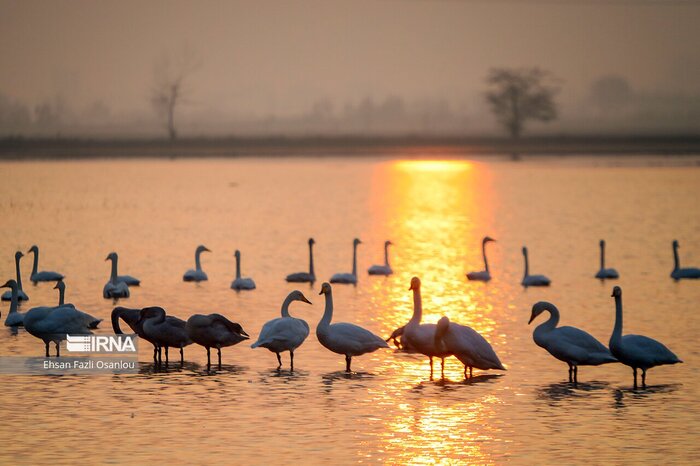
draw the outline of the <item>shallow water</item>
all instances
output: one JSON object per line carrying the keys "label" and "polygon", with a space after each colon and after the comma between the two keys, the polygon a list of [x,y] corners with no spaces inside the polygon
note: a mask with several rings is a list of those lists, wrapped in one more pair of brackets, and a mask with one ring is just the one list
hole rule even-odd
{"label": "shallow water", "polygon": [[[120,253],[120,273],[138,276],[143,282],[121,306],[161,305],[176,316],[219,312],[238,322],[255,338],[264,322],[279,315],[279,306],[288,292],[299,287],[314,304],[294,303],[291,314],[309,321],[313,333],[295,355],[296,372],[276,371],[275,354],[243,344],[223,350],[223,370],[206,372],[206,350],[195,346],[185,348],[186,365],[158,372],[150,363],[150,345],[141,344],[139,375],[45,376],[1,376],[0,463],[161,463],[189,464],[280,463],[451,463],[700,462],[699,315],[700,281],[674,282],[668,277],[672,266],[671,239],[679,239],[682,265],[700,265],[700,168],[691,164],[663,167],[663,161],[619,163],[611,159],[510,162],[457,160],[441,162],[377,159],[115,161],[1,163],[0,207],[4,215],[0,252],[0,277],[14,278],[13,251],[41,246],[40,268],[65,273],[69,303],[107,320],[114,303],[100,296],[110,270],[104,259],[112,249]],[[509,370],[504,373],[475,371],[475,380],[465,384],[458,360],[448,359],[445,381],[429,381],[428,359],[385,349],[353,360],[354,374],[345,375],[343,357],[321,348],[313,331],[324,309],[319,286],[286,284],[285,274],[307,269],[307,237],[316,238],[316,269],[320,280],[351,269],[352,237],[359,236],[359,286],[334,286],[335,321],[352,321],[385,336],[411,318],[410,277],[418,274],[423,281],[424,319],[433,323],[444,314],[483,333]],[[562,311],[562,325],[581,326],[606,344],[613,326],[614,306],[610,293],[614,283],[624,288],[625,332],[649,335],[665,343],[686,362],[650,370],[647,390],[633,390],[631,369],[619,364],[580,368],[578,386],[567,384],[567,368],[533,343],[527,322],[533,302],[548,299]],[[0,330],[0,355],[41,356],[44,345],[22,330],[16,335]],[[24,287],[31,299],[23,308],[55,302],[56,293],[51,284],[30,285],[31,256],[23,259]],[[550,276],[550,289],[521,289],[522,245],[530,248],[531,272]],[[482,269],[480,242],[485,233],[497,239],[487,250],[494,279],[488,284],[467,282],[465,272]],[[202,256],[209,283],[182,283],[182,273],[193,266],[193,250],[202,242],[214,252]],[[236,247],[243,253],[243,274],[255,278],[258,290],[238,293],[230,290]],[[602,283],[592,278],[598,268],[598,239],[607,239],[608,266],[619,269],[621,280]],[[367,267],[382,260],[382,242],[393,240],[391,278],[366,276]],[[98,332],[112,331],[106,321]]]}

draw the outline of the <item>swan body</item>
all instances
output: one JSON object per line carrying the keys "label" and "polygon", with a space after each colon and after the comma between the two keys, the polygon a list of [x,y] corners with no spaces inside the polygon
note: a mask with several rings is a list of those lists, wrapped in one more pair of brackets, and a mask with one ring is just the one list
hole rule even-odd
{"label": "swan body", "polygon": [[600,239],[600,268],[594,277],[602,280],[607,279],[615,279],[619,278],[618,272],[613,268],[605,268],[605,241]]}
{"label": "swan body", "polygon": [[110,279],[103,288],[103,297],[106,299],[110,299],[128,298],[130,295],[129,287],[126,283],[118,281],[117,272],[117,254],[113,252],[106,257],[105,261],[111,260],[111,272]]}
{"label": "swan body", "polygon": [[388,247],[394,244],[390,241],[385,241],[384,246],[384,256],[385,260],[383,265],[372,265],[368,270],[368,275],[390,275],[394,273],[389,263]]}
{"label": "swan body", "polygon": [[[25,301],[29,300],[29,298],[22,288],[21,274],[20,269],[20,259],[24,256],[21,251],[17,251],[15,254],[16,281],[17,287],[17,297],[18,301]],[[7,292],[3,293],[0,299],[3,301],[10,301],[12,298],[12,290],[8,290]]]}
{"label": "swan body", "polygon": [[203,245],[197,247],[195,254],[195,269],[191,269],[187,270],[183,276],[183,281],[188,282],[197,282],[209,280],[207,274],[203,271],[201,267],[200,256],[202,252],[212,252]]}
{"label": "swan body", "polygon": [[236,259],[236,276],[230,287],[235,290],[252,290],[256,288],[255,283],[252,278],[241,277],[241,255],[239,250],[236,250],[234,255]]}
{"label": "swan body", "polygon": [[674,258],[674,268],[671,273],[671,277],[676,280],[683,279],[700,279],[700,268],[682,268],[680,267],[678,250],[679,244],[677,240],[674,240],[672,244],[673,248]]}
{"label": "swan body", "polygon": [[18,312],[18,286],[16,280],[9,280],[1,287],[6,287],[10,288],[11,300],[10,308],[5,320],[4,325],[10,327],[14,327],[23,326],[24,318],[26,313]]}
{"label": "swan body", "polygon": [[617,360],[605,346],[588,333],[577,328],[568,326],[557,327],[560,316],[558,309],[552,303],[541,301],[533,305],[530,319],[528,324],[532,323],[539,315],[546,311],[550,313],[550,317],[547,321],[535,328],[533,335],[533,339],[536,344],[546,350],[557,359],[569,364],[569,381],[576,383],[577,379],[578,366],[595,366],[608,363],[617,362]]}
{"label": "swan body", "polygon": [[102,319],[97,318],[83,311],[77,310],[72,303],[64,304],[65,288],[65,283],[60,279],[56,284],[54,288],[59,290],[59,303],[57,307],[69,307],[75,309],[78,313],[82,314],[83,318],[90,329],[96,329],[102,321]]}
{"label": "swan body", "polygon": [[294,273],[287,275],[286,280],[287,282],[298,283],[314,283],[316,279],[314,271],[313,250],[313,245],[315,244],[315,240],[313,238],[309,238],[308,242],[309,248],[309,272],[302,272]]}
{"label": "swan body", "polygon": [[402,343],[409,347],[416,352],[420,353],[428,357],[430,362],[430,377],[433,378],[433,358],[437,357],[441,359],[442,374],[444,375],[444,359],[452,354],[440,342],[435,340],[436,324],[421,324],[422,314],[421,280],[417,277],[413,277],[409,289],[413,291],[414,310],[411,318],[404,328],[403,332]]}
{"label": "swan body", "polygon": [[611,352],[620,362],[632,368],[634,376],[634,387],[637,388],[637,369],[642,369],[642,387],[646,389],[646,371],[651,368],[662,365],[681,363],[680,359],[662,343],[648,337],[639,335],[622,335],[623,319],[621,288],[616,285],[611,296],[615,298],[616,316],[614,329],[609,342]]}
{"label": "swan body", "polygon": [[293,370],[294,352],[305,340],[309,334],[309,326],[304,320],[292,317],[289,313],[289,305],[295,301],[300,301],[311,304],[301,291],[296,290],[291,292],[283,302],[281,310],[281,317],[269,321],[264,324],[262,328],[257,341],[251,345],[251,348],[263,347],[272,352],[276,353],[279,365],[278,370],[282,365],[280,353],[286,351],[290,351],[290,369]]}
{"label": "swan body", "polygon": [[54,342],[56,346],[56,356],[59,357],[59,347],[60,341],[65,339],[67,334],[76,335],[81,335],[92,334],[89,323],[85,317],[85,314],[69,306],[63,306],[61,307],[37,307],[29,310],[26,314],[24,320],[24,326],[28,333],[44,341],[46,352],[46,357],[49,357],[49,343]]}
{"label": "swan body", "polygon": [[526,287],[535,286],[549,286],[551,282],[549,278],[543,275],[530,275],[529,270],[528,251],[526,247],[523,247],[522,250],[524,258],[525,267],[524,276],[521,284]]}
{"label": "swan body", "polygon": [[464,371],[465,379],[467,376],[467,367],[469,370],[469,378],[472,378],[472,369],[475,368],[483,370],[495,369],[500,370],[506,370],[499,359],[492,347],[484,337],[470,327],[450,322],[447,317],[443,317],[437,322],[435,336],[438,345],[444,345],[445,349],[459,360],[464,366]]}
{"label": "swan body", "polygon": [[357,246],[362,243],[357,237],[353,241],[353,264],[351,273],[337,273],[333,275],[330,279],[330,283],[347,284],[357,284],[357,265],[356,258]]}
{"label": "swan body", "polygon": [[211,367],[210,348],[216,348],[218,353],[218,364],[221,368],[221,348],[235,345],[245,340],[249,339],[249,335],[245,332],[240,324],[231,321],[222,315],[214,313],[214,314],[205,315],[197,314],[193,315],[187,320],[186,327],[187,334],[191,341],[205,347],[207,351],[207,364]]}
{"label": "swan body", "polygon": [[166,316],[165,310],[160,307],[148,307],[141,310],[139,320],[136,325],[140,325],[145,336],[150,341],[157,347],[158,355],[158,362],[161,363],[161,358],[162,348],[165,348],[166,360],[166,365],[168,362],[168,348],[180,348],[181,364],[184,363],[184,357],[183,348],[192,343],[187,330],[185,321],[173,316]]}
{"label": "swan body", "polygon": [[351,360],[353,356],[358,356],[375,351],[381,348],[388,348],[388,344],[380,337],[365,329],[354,324],[348,323],[337,323],[331,324],[333,313],[333,307],[332,288],[329,283],[323,283],[320,294],[325,294],[325,308],[323,316],[316,329],[316,334],[319,341],[324,347],[335,353],[345,355],[346,361],[346,372],[351,372]]}
{"label": "swan body", "polygon": [[491,280],[491,277],[488,264],[485,248],[488,242],[495,242],[496,240],[487,236],[482,239],[482,254],[484,262],[484,270],[480,271],[467,273],[468,280],[473,281],[484,281],[486,282]]}
{"label": "swan body", "polygon": [[27,251],[34,254],[33,266],[32,271],[30,276],[30,280],[35,284],[38,282],[42,282],[55,281],[61,280],[65,277],[61,274],[56,272],[50,271],[38,271],[39,250],[38,246],[34,245]]}

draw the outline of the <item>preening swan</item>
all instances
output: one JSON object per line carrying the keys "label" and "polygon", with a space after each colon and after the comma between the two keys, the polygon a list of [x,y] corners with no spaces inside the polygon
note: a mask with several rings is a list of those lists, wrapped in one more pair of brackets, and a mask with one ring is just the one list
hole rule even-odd
{"label": "preening swan", "polygon": [[56,272],[50,271],[45,271],[37,272],[38,268],[39,252],[38,246],[34,245],[29,249],[28,253],[34,253],[33,267],[30,277],[30,279],[35,285],[37,282],[56,281],[63,279],[65,277],[61,274]]}
{"label": "preening swan", "polygon": [[10,288],[11,298],[11,302],[9,311],[4,322],[5,326],[14,327],[23,326],[24,319],[25,313],[19,312],[18,309],[18,286],[16,280],[9,280],[1,287],[6,287]]}
{"label": "preening swan", "polygon": [[140,280],[132,276],[128,275],[118,275],[118,256],[116,252],[112,252],[107,258],[112,261],[112,265],[114,272],[116,276],[116,281],[125,283],[128,286],[140,286]]}
{"label": "preening swan", "polygon": [[60,356],[60,351],[59,349],[60,341],[65,339],[67,334],[76,335],[80,335],[93,334],[90,330],[90,324],[85,317],[86,314],[72,307],[66,306],[60,307],[38,307],[28,310],[24,318],[24,326],[28,333],[44,341],[46,357],[49,357],[49,343],[54,341],[56,348],[56,357]]}
{"label": "preening swan", "polygon": [[197,282],[204,281],[208,280],[207,274],[203,271],[201,267],[200,256],[202,252],[211,252],[205,245],[201,245],[196,248],[195,254],[195,270],[191,269],[187,270],[183,276],[183,281],[189,282],[192,281]]}
{"label": "preening swan", "polygon": [[295,283],[300,282],[305,282],[314,283],[316,279],[314,271],[313,252],[313,245],[315,244],[315,240],[313,238],[309,238],[308,242],[309,248],[309,272],[301,272],[290,274],[286,277],[286,281]]}
{"label": "preening swan", "polygon": [[619,278],[618,272],[613,268],[605,268],[605,240],[600,240],[600,270],[596,273],[595,278],[602,279],[615,279]]}
{"label": "preening swan", "polygon": [[554,357],[568,364],[569,368],[569,382],[578,382],[577,377],[578,366],[590,365],[595,366],[607,363],[618,362],[605,346],[585,331],[569,326],[557,327],[560,316],[558,309],[552,303],[541,301],[533,305],[530,319],[528,325],[534,321],[540,314],[546,311],[550,312],[550,317],[547,321],[535,328],[533,335],[534,342],[539,346],[545,349]]}
{"label": "preening swan", "polygon": [[447,351],[453,355],[464,364],[464,375],[467,379],[467,367],[469,370],[469,378],[472,378],[472,368],[484,370],[494,369],[505,370],[498,357],[492,347],[484,337],[470,327],[450,322],[447,317],[442,317],[437,324],[435,333],[436,343],[438,346],[443,345]]}
{"label": "preening swan", "polygon": [[622,363],[633,368],[634,380],[634,388],[637,388],[637,369],[642,369],[642,388],[646,388],[646,371],[653,367],[661,365],[681,363],[682,361],[662,343],[648,337],[639,335],[622,335],[623,319],[621,291],[620,286],[614,286],[612,294],[615,300],[616,315],[614,329],[609,342],[611,353]]}
{"label": "preening swan", "polygon": [[495,242],[496,240],[487,236],[482,239],[482,253],[484,264],[484,271],[472,272],[466,274],[468,280],[473,281],[490,281],[491,277],[488,264],[485,248],[488,242]]}
{"label": "preening swan", "polygon": [[158,348],[155,342],[146,335],[143,330],[142,321],[140,321],[140,315],[141,309],[119,307],[115,307],[111,314],[111,321],[113,330],[115,334],[122,334],[124,333],[120,327],[119,322],[120,317],[124,321],[138,337],[152,344],[154,348],[153,355],[154,363],[157,363]]}
{"label": "preening swan", "polygon": [[[22,286],[21,274],[20,269],[20,260],[23,256],[23,254],[20,250],[15,253],[16,279],[18,301],[25,301],[29,300],[27,294],[23,291]],[[8,290],[8,291],[2,294],[1,299],[4,301],[10,301],[12,298],[12,290]]]}
{"label": "preening swan", "polygon": [[363,354],[373,352],[381,348],[388,348],[387,344],[382,338],[363,328],[351,323],[337,323],[331,324],[333,313],[333,306],[332,289],[330,283],[323,283],[320,293],[325,295],[325,308],[323,316],[316,329],[316,334],[319,341],[326,348],[335,353],[345,355],[346,363],[346,372],[351,372],[351,360],[353,356],[359,356]]}
{"label": "preening swan", "polygon": [[210,352],[210,348],[216,348],[218,353],[218,365],[221,370],[221,348],[235,345],[245,340],[249,339],[249,335],[245,332],[240,324],[231,321],[222,315],[216,313],[207,315],[196,314],[191,316],[187,321],[186,326],[186,330],[189,337],[193,342],[205,347],[207,352],[207,366],[211,367]]}
{"label": "preening swan", "polygon": [[550,279],[543,275],[529,275],[528,251],[526,247],[522,247],[522,251],[524,258],[525,267],[523,280],[522,280],[521,284],[526,287],[533,286],[550,286]]}
{"label": "preening swan", "polygon": [[[60,279],[53,288],[59,290],[59,303],[57,307],[70,307],[75,309],[75,307],[72,303],[64,303],[65,289],[65,283]],[[93,329],[97,328],[99,324],[102,320],[82,311],[76,309],[76,310],[82,314],[85,321],[89,328]]]}
{"label": "preening swan", "polygon": [[357,246],[362,243],[357,237],[353,241],[353,260],[352,273],[337,273],[332,276],[329,283],[350,284],[357,284],[357,260],[356,262],[357,254]]}
{"label": "preening swan", "polygon": [[430,378],[433,379],[433,358],[437,357],[441,359],[441,373],[444,377],[444,359],[452,354],[442,345],[438,345],[435,338],[436,324],[421,324],[422,314],[421,280],[417,277],[413,277],[409,289],[413,291],[413,299],[414,307],[413,314],[410,320],[406,325],[403,332],[402,343],[417,352],[429,357],[430,367]]}
{"label": "preening swan", "polygon": [[143,332],[149,341],[156,345],[158,353],[158,363],[162,363],[162,348],[165,348],[166,364],[168,364],[168,349],[171,347],[180,349],[181,363],[184,364],[184,355],[183,348],[192,343],[187,331],[185,321],[173,316],[166,316],[165,310],[160,307],[147,307],[140,310],[140,317],[136,324],[137,326],[141,325]]}
{"label": "preening swan", "polygon": [[700,278],[700,268],[680,268],[679,256],[678,252],[679,244],[677,240],[674,240],[672,244],[674,256],[674,268],[671,273],[671,277],[677,280],[682,279],[696,279]]}
{"label": "preening swan", "polygon": [[368,270],[368,275],[389,275],[393,274],[393,271],[389,264],[388,247],[393,244],[392,242],[387,240],[384,244],[384,265],[372,265]]}
{"label": "preening swan", "polygon": [[127,298],[130,296],[129,286],[124,282],[118,281],[117,270],[117,253],[111,252],[104,261],[112,260],[110,280],[105,285],[103,289],[103,297],[107,299],[112,298],[112,299]]}
{"label": "preening swan", "polygon": [[235,290],[252,290],[256,288],[255,283],[252,278],[241,277],[241,255],[239,250],[236,250],[234,254],[236,261],[236,275],[235,280],[231,284],[231,288]]}
{"label": "preening swan", "polygon": [[278,369],[282,368],[282,363],[280,353],[286,351],[290,351],[290,370],[293,370],[294,352],[305,340],[309,334],[309,325],[303,320],[289,316],[289,305],[295,301],[299,301],[311,304],[301,291],[295,290],[290,293],[283,302],[281,310],[281,317],[266,322],[263,326],[257,341],[251,345],[251,348],[263,347],[275,353],[279,364]]}

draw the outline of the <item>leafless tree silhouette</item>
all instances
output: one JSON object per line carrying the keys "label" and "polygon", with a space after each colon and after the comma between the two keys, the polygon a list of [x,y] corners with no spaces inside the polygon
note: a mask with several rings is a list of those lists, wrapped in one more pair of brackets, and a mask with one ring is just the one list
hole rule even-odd
{"label": "leafless tree silhouette", "polygon": [[154,69],[154,83],[151,94],[151,104],[158,115],[165,123],[170,140],[176,139],[177,135],[175,120],[175,113],[177,108],[186,101],[188,90],[185,85],[186,80],[200,67],[201,63],[198,57],[188,49],[184,49],[176,55],[165,54],[156,62]]}

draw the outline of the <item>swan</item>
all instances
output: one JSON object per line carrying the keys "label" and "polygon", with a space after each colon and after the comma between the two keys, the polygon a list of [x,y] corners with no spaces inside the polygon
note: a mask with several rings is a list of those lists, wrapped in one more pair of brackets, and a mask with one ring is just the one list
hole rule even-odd
{"label": "swan", "polygon": [[4,325],[10,327],[14,327],[23,326],[24,318],[26,313],[18,312],[18,283],[14,280],[8,280],[2,287],[10,288],[11,300],[10,308],[5,320]]}
{"label": "swan", "polygon": [[202,252],[211,252],[205,245],[201,245],[196,248],[195,254],[195,262],[196,268],[187,270],[183,276],[183,281],[189,282],[192,281],[197,282],[204,281],[208,280],[207,274],[203,271],[201,267],[200,256]]}
{"label": "swan", "polygon": [[447,351],[452,354],[464,364],[464,372],[465,380],[467,377],[467,368],[469,368],[469,378],[472,379],[472,368],[484,370],[494,369],[506,371],[492,347],[484,337],[470,327],[454,323],[444,316],[437,323],[435,332],[436,346],[444,345]]}
{"label": "swan", "polygon": [[287,275],[286,280],[288,282],[292,282],[296,283],[301,282],[308,282],[313,284],[316,280],[314,271],[313,252],[313,245],[315,244],[315,240],[313,238],[309,238],[308,242],[309,248],[309,272],[302,272],[294,273]]}
{"label": "swan", "polygon": [[639,335],[622,335],[623,317],[621,291],[620,286],[615,286],[611,295],[615,300],[615,325],[609,343],[612,354],[623,364],[632,367],[634,376],[634,388],[637,389],[637,369],[641,369],[642,388],[646,388],[646,371],[652,367],[669,364],[681,363],[682,361],[662,343],[648,337]]}
{"label": "swan", "polygon": [[168,351],[169,347],[180,348],[181,364],[184,364],[184,355],[183,348],[193,342],[188,334],[185,321],[173,316],[166,316],[165,310],[160,307],[146,307],[141,310],[139,320],[136,325],[141,325],[144,333],[148,339],[154,343],[157,347],[158,353],[158,362],[161,363],[161,349],[165,347],[166,365],[168,364]]}
{"label": "swan", "polygon": [[605,268],[605,241],[601,239],[599,245],[600,243],[600,270],[596,273],[595,278],[602,279],[615,279],[619,278],[619,273],[613,268]]}
{"label": "swan", "polygon": [[384,341],[389,342],[391,339],[396,347],[400,350],[405,347],[405,343],[402,340],[402,335],[404,334],[405,326],[401,326],[393,331],[391,335]]}
{"label": "swan", "polygon": [[232,282],[230,287],[235,290],[252,290],[256,288],[255,283],[252,278],[241,278],[241,255],[239,250],[236,250],[234,254],[236,261],[236,279]]}
{"label": "swan", "polygon": [[402,343],[408,346],[417,352],[429,357],[430,365],[430,378],[433,379],[433,358],[437,357],[441,359],[441,372],[444,377],[444,359],[452,354],[442,345],[437,345],[435,337],[436,329],[436,324],[421,324],[422,314],[421,282],[418,277],[412,277],[409,290],[413,290],[413,299],[414,307],[413,314],[411,318],[404,328],[403,332]]}
{"label": "swan", "polygon": [[319,342],[326,348],[335,353],[345,355],[346,363],[346,372],[351,372],[351,360],[353,356],[359,356],[363,354],[373,352],[381,348],[388,348],[388,344],[380,337],[365,329],[356,325],[349,323],[337,323],[331,324],[333,313],[333,306],[332,289],[330,283],[323,283],[320,293],[325,295],[325,308],[323,316],[316,328],[316,334]]}
{"label": "swan", "polygon": [[48,307],[44,306],[31,309],[25,314],[24,321],[24,327],[28,333],[44,341],[46,352],[46,357],[49,357],[49,343],[54,341],[56,348],[56,357],[60,357],[60,352],[59,347],[60,341],[65,339],[67,334],[76,335],[87,335],[92,334],[89,323],[85,317],[85,313],[68,306],[56,307]]}
{"label": "swan", "polygon": [[679,244],[677,240],[674,240],[672,244],[674,256],[674,268],[670,276],[676,280],[683,279],[695,279],[700,278],[700,268],[680,268],[679,257],[678,252]]}
{"label": "swan", "polygon": [[526,287],[533,286],[549,286],[551,282],[549,278],[543,275],[529,275],[529,271],[528,252],[527,247],[523,247],[522,251],[524,258],[525,265],[524,276],[521,284]]}
{"label": "swan", "polygon": [[35,284],[38,282],[57,281],[62,279],[65,277],[61,274],[56,272],[50,271],[45,271],[37,272],[38,268],[39,252],[38,246],[34,245],[28,250],[28,253],[33,253],[34,255],[33,266],[32,271],[30,276],[30,280]]}
{"label": "swan", "polygon": [[368,275],[389,275],[393,274],[393,271],[389,264],[388,247],[393,244],[392,242],[387,240],[384,244],[384,254],[385,260],[384,265],[372,265],[368,270]]}
{"label": "swan", "polygon": [[214,314],[205,315],[197,314],[193,315],[187,320],[186,327],[187,334],[193,342],[205,347],[207,351],[207,366],[211,367],[210,354],[210,348],[216,348],[218,353],[218,365],[221,370],[221,348],[235,345],[245,340],[249,339],[249,335],[245,332],[240,324],[231,321],[222,315],[214,313]]}
{"label": "swan", "polygon": [[[27,294],[23,291],[22,286],[20,267],[20,260],[24,255],[20,250],[15,253],[16,278],[17,288],[17,295],[19,301],[25,301],[29,300]],[[3,301],[10,301],[12,298],[12,290],[8,290],[8,291],[2,294],[1,299]]]}
{"label": "swan", "polygon": [[[65,283],[60,279],[56,284],[54,288],[59,290],[59,303],[57,307],[70,307],[75,309],[74,304],[70,303],[64,303],[65,289]],[[87,313],[83,311],[77,310],[78,312],[82,313],[87,323],[88,327],[95,330],[102,321],[102,320]]]}
{"label": "swan", "polygon": [[286,351],[290,351],[290,370],[293,370],[294,352],[305,340],[309,334],[309,326],[304,320],[296,318],[290,316],[289,311],[290,304],[295,301],[299,301],[311,304],[301,291],[294,290],[287,296],[282,305],[281,310],[281,317],[266,322],[263,326],[257,341],[251,345],[251,348],[263,347],[275,353],[279,364],[278,369],[282,368],[282,363],[280,353]]}
{"label": "swan", "polygon": [[554,357],[568,364],[569,368],[569,382],[578,383],[577,376],[578,366],[589,365],[595,366],[607,363],[617,362],[617,360],[605,346],[585,331],[569,326],[557,327],[560,316],[558,309],[552,303],[541,301],[533,305],[528,325],[534,321],[539,315],[546,311],[550,312],[550,319],[536,327],[533,333],[533,340],[539,346],[545,349]]}
{"label": "swan", "polygon": [[349,284],[357,284],[357,269],[356,256],[357,246],[362,243],[357,237],[353,241],[353,262],[352,273],[337,273],[333,275],[330,279],[330,283]]}
{"label": "swan", "polygon": [[103,289],[103,297],[115,299],[122,298],[128,298],[130,295],[129,286],[124,282],[118,281],[117,270],[117,255],[115,252],[111,252],[104,261],[112,260],[110,280],[105,285]]}
{"label": "swan", "polygon": [[[113,330],[115,334],[124,334],[119,323],[119,319],[124,320],[134,333],[139,337],[152,344],[154,348],[153,355],[154,363],[157,363],[158,348],[155,342],[146,335],[143,330],[142,322],[140,322],[140,315],[141,309],[120,307],[118,306],[113,309],[111,315],[111,321]],[[167,319],[172,317],[166,317]]]}
{"label": "swan", "polygon": [[494,242],[497,240],[487,236],[482,239],[482,253],[484,264],[485,270],[476,272],[471,272],[466,275],[469,281],[484,281],[486,282],[491,280],[491,277],[488,264],[485,248],[488,242]]}
{"label": "swan", "polygon": [[117,282],[121,282],[126,283],[127,286],[140,286],[140,280],[132,276],[128,275],[118,275],[116,271],[117,271],[118,267],[118,256],[116,252],[113,252],[108,255],[108,259],[112,261],[112,266],[115,271],[115,274],[117,274]]}

